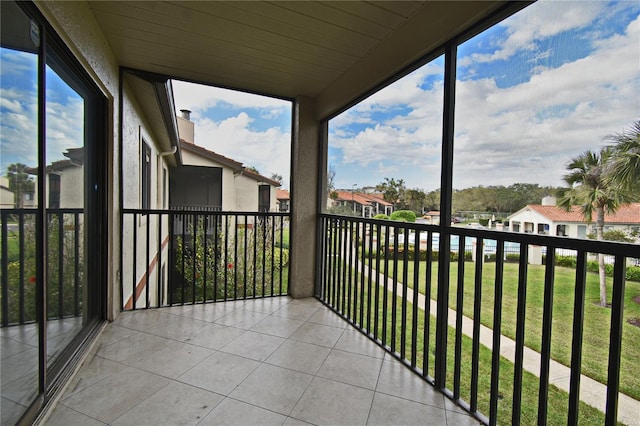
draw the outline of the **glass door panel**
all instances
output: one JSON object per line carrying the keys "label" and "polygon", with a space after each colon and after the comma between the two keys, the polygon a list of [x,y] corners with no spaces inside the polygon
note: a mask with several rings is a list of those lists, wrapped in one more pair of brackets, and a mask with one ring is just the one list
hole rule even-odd
{"label": "glass door panel", "polygon": [[46,74],[47,89],[45,102],[46,110],[46,168],[43,178],[46,184],[45,197],[47,224],[47,363],[52,364],[87,322],[84,305],[86,287],[85,283],[86,275],[84,256],[85,250],[85,141],[85,100],[65,79],[65,69],[52,56],[48,54]]}
{"label": "glass door panel", "polygon": [[1,26],[0,71],[0,291],[0,424],[15,424],[39,392],[38,343],[39,331],[36,314],[36,238],[35,229],[37,206],[36,182],[38,159],[38,47],[37,28],[23,11],[13,3],[2,1],[0,5]]}

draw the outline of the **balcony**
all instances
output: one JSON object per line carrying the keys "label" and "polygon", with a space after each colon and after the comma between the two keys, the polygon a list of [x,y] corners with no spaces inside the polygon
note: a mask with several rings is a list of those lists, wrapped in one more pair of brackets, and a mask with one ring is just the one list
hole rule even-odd
{"label": "balcony", "polygon": [[426,382],[316,299],[294,299],[283,297],[178,306],[121,313],[117,320],[105,327],[76,376],[63,392],[56,407],[43,423],[48,425],[97,424],[96,420],[108,424],[187,424],[290,424],[304,422],[315,424],[477,424],[475,420]]}
{"label": "balcony", "polygon": [[[131,424],[142,418],[154,423],[205,422],[261,423],[303,421],[315,424],[356,424],[423,423],[427,417],[435,424],[518,423],[594,422],[634,424],[640,403],[632,396],[638,388],[630,378],[629,356],[640,334],[627,320],[630,316],[627,286],[633,295],[640,284],[625,279],[631,245],[464,228],[444,228],[438,226],[321,215],[316,276],[316,298],[295,299],[289,298],[288,214],[204,211],[125,210],[123,215],[121,299],[122,312],[113,323],[106,325],[75,378],[59,395],[58,403],[45,424],[91,423],[92,418],[108,424]],[[612,307],[600,308],[590,303],[598,275],[588,271],[593,252],[607,254]],[[3,329],[3,371],[14,371],[4,358],[33,324],[26,321]],[[50,328],[59,322],[74,326],[62,313],[48,322]]]}

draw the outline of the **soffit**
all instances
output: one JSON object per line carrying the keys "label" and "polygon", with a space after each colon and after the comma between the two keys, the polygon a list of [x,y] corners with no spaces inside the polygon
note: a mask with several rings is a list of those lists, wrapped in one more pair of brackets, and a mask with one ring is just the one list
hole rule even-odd
{"label": "soffit", "polygon": [[425,1],[345,2],[245,2],[227,1],[205,2],[200,1],[136,2],[90,1],[89,5],[120,65],[183,79],[291,99],[301,96],[318,99],[318,116],[328,115],[371,89],[502,6],[505,2],[462,1],[458,2]]}

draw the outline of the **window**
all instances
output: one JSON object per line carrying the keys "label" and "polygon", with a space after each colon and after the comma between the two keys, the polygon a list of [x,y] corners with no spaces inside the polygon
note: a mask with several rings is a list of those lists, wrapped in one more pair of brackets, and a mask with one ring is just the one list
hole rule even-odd
{"label": "window", "polygon": [[60,175],[54,174],[49,174],[49,208],[55,209],[60,208],[60,196],[61,190],[60,183],[61,183],[60,179]]}
{"label": "window", "polygon": [[141,152],[141,207],[143,210],[147,210],[151,208],[151,184],[150,180],[151,172],[151,150],[147,143],[143,139],[141,147],[142,147]]}
{"label": "window", "polygon": [[556,235],[559,236],[567,236],[566,229],[566,225],[557,225],[556,231]]}
{"label": "window", "polygon": [[268,212],[270,209],[270,185],[260,185],[259,188],[259,207],[258,205],[259,212]]}

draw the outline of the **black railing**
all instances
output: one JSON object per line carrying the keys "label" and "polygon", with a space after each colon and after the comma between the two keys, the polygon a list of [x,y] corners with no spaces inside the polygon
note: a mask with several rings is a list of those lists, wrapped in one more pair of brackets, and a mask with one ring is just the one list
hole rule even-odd
{"label": "black railing", "polygon": [[289,214],[280,213],[155,210],[124,209],[123,214],[122,248],[120,289],[121,305],[124,310],[274,296],[286,294],[288,285],[288,257]]}
{"label": "black railing", "polygon": [[[37,238],[35,225],[38,211],[34,209],[0,209],[0,271],[1,299],[0,308],[2,316],[0,323],[3,327],[11,325],[30,323],[36,321],[36,247]],[[67,317],[82,315],[82,291],[84,279],[83,220],[83,209],[47,209],[46,264],[47,313],[48,319],[59,319]]]}
{"label": "black railing", "polygon": [[[444,227],[328,215],[321,215],[317,296],[335,311],[485,424],[553,423],[560,415],[562,423],[577,424],[583,414],[613,425],[618,419],[619,392],[635,395],[640,391],[620,382],[621,367],[635,369],[627,357],[621,361],[622,330],[632,338],[638,337],[634,325],[623,323],[627,257],[640,257],[640,246],[628,244],[452,227]],[[587,272],[595,265],[593,252],[609,256],[609,279],[610,309],[596,307],[598,274]],[[581,401],[580,385],[584,373],[603,383],[602,399],[606,399],[605,415]],[[570,382],[566,393],[550,382],[550,366],[555,357],[570,370]],[[601,367],[589,362],[588,371],[583,371],[583,360],[593,349],[604,352],[607,361]],[[584,333],[601,333],[604,344],[588,348],[583,343]],[[600,331],[584,329],[586,315],[593,316],[592,310],[598,310]],[[537,353],[539,370],[532,372],[524,363],[526,353]],[[506,334],[516,349],[509,360],[500,348]],[[568,267],[558,266],[556,253],[571,254],[576,260]],[[551,333],[565,333],[564,346]],[[437,330],[446,337],[442,344],[436,338]],[[595,296],[586,298],[587,282]],[[444,285],[437,280],[442,276],[450,277]],[[553,329],[562,323],[565,331]],[[442,244],[442,238],[449,238],[449,244]],[[446,253],[438,252],[443,247],[450,248]],[[443,268],[450,273],[438,274]]]}

